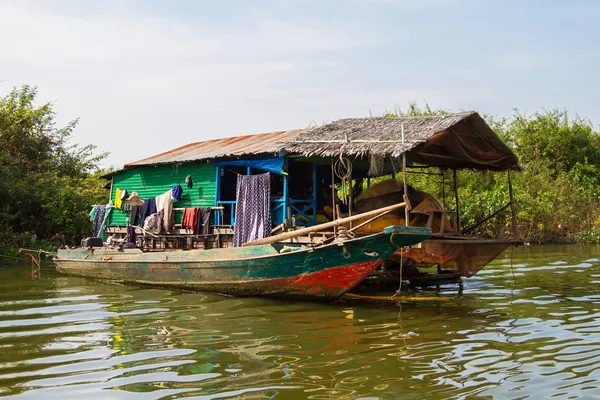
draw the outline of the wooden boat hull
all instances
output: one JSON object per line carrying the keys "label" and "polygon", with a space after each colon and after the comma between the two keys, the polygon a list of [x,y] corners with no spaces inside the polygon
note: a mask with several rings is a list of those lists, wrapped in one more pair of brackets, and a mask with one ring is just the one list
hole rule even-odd
{"label": "wooden boat hull", "polygon": [[282,245],[263,245],[237,248],[144,253],[140,250],[86,249],[60,250],[54,260],[58,272],[92,278],[169,287],[242,296],[272,296],[286,298],[319,299],[335,299],[353,288],[395,251],[398,247],[416,244],[430,237],[431,231],[427,228],[392,226],[377,234],[313,248],[304,248],[289,246],[291,251],[281,253]]}
{"label": "wooden boat hull", "polygon": [[508,239],[496,239],[464,238],[460,237],[455,239],[449,238],[432,238],[421,243],[417,246],[403,250],[398,249],[394,254],[396,260],[401,256],[410,259],[419,264],[437,264],[445,270],[457,273],[460,277],[470,277],[476,274],[510,246],[523,244],[520,240]]}

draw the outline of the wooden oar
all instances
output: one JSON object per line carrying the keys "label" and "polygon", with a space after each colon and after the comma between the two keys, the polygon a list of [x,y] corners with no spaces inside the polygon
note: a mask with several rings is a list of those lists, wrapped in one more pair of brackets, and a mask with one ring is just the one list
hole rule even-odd
{"label": "wooden oar", "polygon": [[406,206],[406,202],[402,202],[397,204],[370,211],[352,216],[339,219],[325,223],[304,228],[257,240],[243,244],[243,247],[276,243],[281,241],[297,237],[309,233],[324,230],[332,227],[336,227],[349,222],[364,218],[375,216],[379,214],[401,208]]}

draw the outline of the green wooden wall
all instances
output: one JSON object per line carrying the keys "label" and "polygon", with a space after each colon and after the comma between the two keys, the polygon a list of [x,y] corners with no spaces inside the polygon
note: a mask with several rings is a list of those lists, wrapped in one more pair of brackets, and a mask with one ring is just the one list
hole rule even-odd
{"label": "green wooden wall", "polygon": [[[197,162],[180,165],[147,166],[126,170],[113,176],[112,198],[114,203],[116,188],[128,190],[129,194],[136,191],[141,199],[153,198],[166,192],[179,183],[183,189],[183,200],[173,203],[173,208],[202,207],[212,207],[215,203],[215,190],[216,168],[206,163]],[[114,209],[111,215],[110,226],[126,226],[126,214],[119,210]],[[192,175],[193,189],[188,189],[185,179],[187,175]],[[182,212],[176,212],[175,222],[180,224],[182,217]]]}

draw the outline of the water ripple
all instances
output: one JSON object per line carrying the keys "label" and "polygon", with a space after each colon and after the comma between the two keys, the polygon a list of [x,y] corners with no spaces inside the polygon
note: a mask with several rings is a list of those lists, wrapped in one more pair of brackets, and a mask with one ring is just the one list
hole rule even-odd
{"label": "water ripple", "polygon": [[422,302],[406,304],[306,303],[250,298],[237,298],[113,284],[57,275],[50,267],[43,268],[41,280],[26,279],[26,268],[8,267],[1,269],[0,284],[0,395],[27,398],[170,398],[189,397],[199,399],[241,398],[322,399],[372,399],[403,398],[600,398],[600,297],[591,285],[600,275],[600,249],[592,247],[528,247],[514,250],[512,264],[507,253],[475,277],[464,282],[462,293],[455,285],[443,285],[438,293],[454,298],[451,302]]}

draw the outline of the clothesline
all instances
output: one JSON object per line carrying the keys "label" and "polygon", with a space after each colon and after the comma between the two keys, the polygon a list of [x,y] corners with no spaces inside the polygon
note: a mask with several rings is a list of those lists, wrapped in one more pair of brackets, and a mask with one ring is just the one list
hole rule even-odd
{"label": "clothesline", "polygon": [[[91,207],[106,206],[106,208],[117,208],[114,206],[107,206],[104,204],[101,205],[97,204],[95,205],[91,205]],[[212,210],[223,210],[224,208],[223,206],[219,206],[217,207],[207,207],[210,208]],[[181,211],[186,209],[184,208],[173,208],[173,210],[177,211]],[[190,208],[189,206],[188,208]]]}
{"label": "clothesline", "polygon": [[[223,206],[220,206],[216,207],[206,207],[212,210],[224,210],[224,208]],[[182,211],[186,209],[187,208],[173,208],[174,211]],[[186,207],[189,208],[195,208],[193,207]]]}

